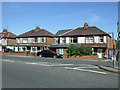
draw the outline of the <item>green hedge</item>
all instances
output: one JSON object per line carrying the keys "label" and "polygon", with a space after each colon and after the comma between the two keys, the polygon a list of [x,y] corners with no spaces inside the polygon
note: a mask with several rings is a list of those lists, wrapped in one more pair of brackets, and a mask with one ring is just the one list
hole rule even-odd
{"label": "green hedge", "polygon": [[71,44],[68,48],[66,52],[69,54],[67,55],[81,55],[79,56],[84,55],[92,55],[92,47],[88,46],[82,46],[78,47],[75,45]]}

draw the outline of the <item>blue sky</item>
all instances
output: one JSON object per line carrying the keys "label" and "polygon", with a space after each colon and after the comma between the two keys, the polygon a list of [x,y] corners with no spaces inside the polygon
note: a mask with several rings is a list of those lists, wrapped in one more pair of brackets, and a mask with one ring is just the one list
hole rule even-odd
{"label": "blue sky", "polygon": [[83,26],[86,21],[89,25],[90,26],[96,26],[102,30],[106,32],[115,32],[115,37],[117,40],[117,30],[118,12],[118,3],[116,2],[3,2],[2,5],[2,28],[7,28],[8,30],[9,31],[14,33],[18,35],[28,31],[34,29],[37,24],[40,28],[43,28],[53,33],[54,34],[59,30],[69,29],[73,29],[79,27],[83,27]]}

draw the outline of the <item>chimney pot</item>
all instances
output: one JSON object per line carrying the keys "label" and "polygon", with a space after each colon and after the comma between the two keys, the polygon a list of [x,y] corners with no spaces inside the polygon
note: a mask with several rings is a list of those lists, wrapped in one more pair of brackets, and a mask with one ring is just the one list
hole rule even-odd
{"label": "chimney pot", "polygon": [[84,29],[88,28],[88,23],[86,21],[84,24]]}
{"label": "chimney pot", "polygon": [[8,32],[7,29],[3,29],[3,32]]}

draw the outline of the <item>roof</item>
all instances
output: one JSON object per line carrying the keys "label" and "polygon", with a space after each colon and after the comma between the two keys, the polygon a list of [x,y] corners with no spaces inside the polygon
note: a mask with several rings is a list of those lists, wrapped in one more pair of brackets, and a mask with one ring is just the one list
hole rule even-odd
{"label": "roof", "polygon": [[109,35],[107,33],[101,30],[95,26],[89,26],[88,28],[80,27],[79,27],[68,32],[64,33],[61,35],[59,36],[73,36],[86,35]]}
{"label": "roof", "polygon": [[57,36],[67,32],[73,29],[67,29],[65,30],[59,30],[55,35]]}
{"label": "roof", "polygon": [[47,31],[48,30],[38,28],[38,29],[31,30],[18,36],[19,37],[27,37],[40,36],[54,36],[52,33]]}
{"label": "roof", "polygon": [[2,32],[0,34],[2,39],[3,38],[16,38],[17,35],[14,34],[10,32]]}

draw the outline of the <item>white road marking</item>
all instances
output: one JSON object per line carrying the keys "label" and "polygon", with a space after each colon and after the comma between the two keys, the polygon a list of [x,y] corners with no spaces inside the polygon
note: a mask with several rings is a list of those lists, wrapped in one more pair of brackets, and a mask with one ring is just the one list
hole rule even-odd
{"label": "white road marking", "polygon": [[70,69],[82,71],[86,71],[95,73],[104,74],[108,74],[105,72],[96,71],[84,69],[73,68],[69,67],[65,67],[63,68]]}
{"label": "white road marking", "polygon": [[74,67],[78,69],[81,68],[99,68],[96,66],[91,66],[89,67]]}
{"label": "white road marking", "polygon": [[4,61],[9,62],[13,62],[15,61],[9,60],[1,60]]}
{"label": "white road marking", "polygon": [[74,64],[47,64],[47,62],[36,63],[24,62],[27,64],[37,65],[48,66],[65,66],[68,65],[66,66],[72,65]]}

